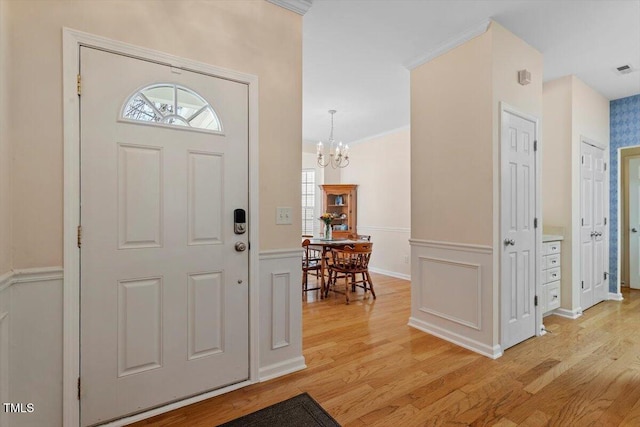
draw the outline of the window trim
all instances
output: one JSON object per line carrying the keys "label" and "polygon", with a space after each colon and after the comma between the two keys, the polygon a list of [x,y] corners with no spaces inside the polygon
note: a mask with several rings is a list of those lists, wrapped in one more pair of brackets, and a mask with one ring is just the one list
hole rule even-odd
{"label": "window trim", "polygon": [[[223,120],[211,103],[196,91],[186,86],[172,82],[164,81],[140,86],[129,95],[122,104],[117,120],[119,122],[147,126],[160,127],[168,129],[183,130],[215,135],[226,136],[224,129]],[[175,112],[167,115],[163,115],[163,117],[174,116],[178,117],[188,125],[175,125],[162,122],[147,121],[132,119],[125,117],[125,110],[128,104],[139,94],[143,99],[157,114],[161,114],[142,91],[161,86],[172,86],[174,93],[174,105],[177,105],[177,93],[178,89],[183,89],[196,95],[204,101],[206,104],[189,117],[194,118],[209,107],[220,125],[220,130],[214,130],[190,126],[184,117],[176,114]]]}

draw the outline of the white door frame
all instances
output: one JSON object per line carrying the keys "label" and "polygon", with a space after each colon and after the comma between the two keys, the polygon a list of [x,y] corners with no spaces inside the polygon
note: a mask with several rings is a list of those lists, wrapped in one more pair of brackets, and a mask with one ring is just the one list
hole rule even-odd
{"label": "white door frame", "polygon": [[77,246],[77,228],[80,223],[79,213],[80,205],[80,129],[79,101],[77,92],[80,46],[87,46],[191,71],[248,84],[249,135],[249,239],[255,250],[249,253],[249,375],[249,380],[114,422],[110,425],[120,425],[162,413],[236,389],[258,381],[259,354],[258,291],[259,265],[258,261],[259,231],[258,191],[259,187],[258,159],[258,80],[257,76],[234,71],[101,37],[63,27],[63,121],[64,143],[64,200],[63,231],[64,260],[63,303],[63,425],[71,427],[80,426],[80,404],[77,398],[80,369],[80,300],[79,295],[80,267],[79,250]]}
{"label": "white door frame", "polygon": [[625,205],[623,215],[618,215],[618,222],[620,230],[620,237],[625,236],[624,245],[622,240],[619,240],[618,249],[621,253],[623,247],[625,247],[625,259],[620,258],[620,266],[625,265],[625,276],[622,275],[622,269],[618,270],[619,283],[622,283],[622,278],[629,278],[626,282],[627,286],[631,289],[631,253],[631,247],[630,218],[631,205],[630,200],[632,192],[630,187],[630,164],[632,160],[640,160],[640,155],[632,155],[620,160],[619,170],[621,178],[628,183],[626,188],[620,188],[619,193],[618,202]]}
{"label": "white door frame", "polygon": [[[498,152],[500,153],[498,161],[499,169],[498,180],[500,191],[497,195],[497,201],[500,214],[494,224],[497,228],[496,237],[494,241],[494,252],[499,255],[497,257],[499,267],[497,271],[498,277],[502,278],[502,253],[503,247],[502,224],[501,220],[502,214],[501,198],[502,196],[501,180],[502,168],[502,148],[503,144],[502,137],[503,124],[502,119],[504,112],[512,114],[534,123],[537,146],[534,152],[535,171],[536,175],[535,182],[535,217],[539,221],[535,230],[535,293],[540,303],[542,297],[541,280],[541,273],[540,268],[542,260],[542,217],[541,194],[541,144],[539,130],[539,120],[537,117],[523,113],[514,107],[502,101],[499,104],[499,145]],[[543,314],[539,305],[535,305],[536,336],[544,335],[546,333],[542,322]],[[504,349],[502,331],[503,326],[502,319],[502,284],[501,281],[498,290],[500,295],[499,302],[500,347]]]}
{"label": "white door frame", "polygon": [[[573,282],[572,299],[579,302],[577,311],[581,314],[584,309],[581,305],[581,287],[580,283],[582,275],[581,264],[581,249],[579,245],[581,241],[580,231],[581,227],[581,217],[582,195],[581,191],[582,179],[581,159],[582,153],[582,145],[587,144],[602,150],[606,169],[604,175],[604,180],[605,206],[604,210],[607,221],[605,228],[606,232],[605,245],[605,270],[607,274],[605,294],[605,300],[612,299],[622,299],[617,297],[609,291],[610,283],[609,275],[610,231],[610,181],[609,174],[610,160],[609,147],[587,137],[580,135],[579,140],[579,146],[577,152],[577,170],[579,187],[578,207],[575,218],[573,236],[572,274]],[[619,249],[620,241],[620,224],[618,224],[618,264],[617,295],[620,295],[620,281],[619,277],[620,267]],[[618,165],[618,193],[620,190],[620,178],[621,170],[620,165]],[[618,198],[618,220],[620,217],[620,201]]]}
{"label": "white door frame", "polygon": [[[623,167],[621,162],[622,158],[622,150],[636,148],[640,148],[640,145],[630,145],[632,146],[619,147],[616,152],[618,164],[617,181],[617,206],[616,204],[618,222],[617,231],[617,240],[618,244],[616,248],[617,254],[617,268],[616,291],[615,293],[609,292],[609,299],[621,301],[623,298],[621,292],[621,268],[622,264],[621,253],[621,243],[622,229],[620,221],[622,210],[622,198],[628,196],[623,193],[621,186],[622,184],[622,177]],[[608,156],[608,152],[604,154]],[[610,227],[608,232],[611,232]]]}

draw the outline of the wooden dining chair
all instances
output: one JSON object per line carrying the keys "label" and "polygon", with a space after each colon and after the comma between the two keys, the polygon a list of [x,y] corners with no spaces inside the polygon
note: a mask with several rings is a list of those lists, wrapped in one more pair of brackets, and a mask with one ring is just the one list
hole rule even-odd
{"label": "wooden dining chair", "polygon": [[[356,286],[363,288],[366,296],[369,290],[375,300],[376,298],[372,280],[368,270],[368,265],[372,252],[373,243],[356,243],[354,244],[332,249],[331,253],[332,257],[329,267],[330,275],[333,279],[329,283],[325,292],[325,297],[331,287],[336,292],[342,293],[337,289],[338,285],[338,278],[344,278],[346,304],[349,304],[349,295],[351,287]],[[356,274],[362,274],[362,280],[356,280]]]}
{"label": "wooden dining chair", "polygon": [[356,240],[371,241],[371,237],[370,235],[356,234],[349,234],[347,238],[351,240]]}
{"label": "wooden dining chair", "polygon": [[302,243],[303,250],[302,265],[302,291],[304,292],[321,289],[320,287],[308,288],[308,277],[310,272],[315,272],[316,279],[320,277],[321,265],[321,252],[310,247],[310,239],[305,239]]}

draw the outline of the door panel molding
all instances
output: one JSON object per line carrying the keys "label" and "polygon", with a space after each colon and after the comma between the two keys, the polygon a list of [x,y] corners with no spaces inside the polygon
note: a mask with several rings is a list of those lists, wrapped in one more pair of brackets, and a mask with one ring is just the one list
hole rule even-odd
{"label": "door panel molding", "polygon": [[[252,225],[249,229],[249,240],[259,249],[259,212],[258,197],[259,191],[258,160],[258,80],[257,76],[230,70],[114,40],[63,27],[62,37],[63,51],[63,122],[64,154],[64,212],[63,219],[64,273],[63,286],[63,425],[74,427],[80,424],[77,380],[79,376],[80,337],[79,292],[80,264],[77,231],[80,220],[79,216],[80,184],[80,135],[79,128],[80,124],[78,88],[79,52],[82,45],[182,69],[246,84],[248,88],[249,129],[248,133],[249,153],[249,221]],[[257,381],[259,357],[258,286],[249,286],[249,320],[250,336],[249,349],[250,359],[249,364],[250,380],[194,398],[166,406],[163,410],[170,410],[215,395],[230,391]],[[249,255],[249,275],[256,284],[259,273],[258,256]]]}

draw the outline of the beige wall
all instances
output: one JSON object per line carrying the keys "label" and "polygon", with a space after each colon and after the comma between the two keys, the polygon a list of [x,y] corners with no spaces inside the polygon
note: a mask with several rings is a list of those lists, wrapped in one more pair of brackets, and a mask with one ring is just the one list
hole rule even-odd
{"label": "beige wall", "polygon": [[417,239],[488,245],[492,245],[492,228],[493,216],[492,197],[493,175],[492,132],[492,33],[488,32],[411,71],[411,237]]}
{"label": "beige wall", "polygon": [[350,147],[351,164],[342,170],[342,182],[346,184],[358,184],[358,233],[371,235],[375,245],[370,267],[380,271],[394,273],[405,277],[410,275],[410,266],[408,260],[410,250],[409,243],[411,219],[410,146],[410,130],[405,129],[382,136],[372,138],[358,143]]}
{"label": "beige wall", "polygon": [[580,221],[580,161],[581,139],[585,137],[606,148],[605,154],[608,158],[609,135],[609,100],[588,86],[575,76],[567,76],[544,84],[543,96],[544,100],[542,183],[543,205],[543,224],[546,229],[563,229],[562,257],[561,261],[562,275],[562,309],[574,310],[580,307],[580,244],[579,227],[572,227]]}
{"label": "beige wall", "polygon": [[571,75],[544,84],[543,91],[543,113],[544,119],[542,129],[542,168],[543,225],[548,226],[568,226],[571,219],[571,166],[571,145],[567,143],[571,138]]}
{"label": "beige wall", "polygon": [[553,234],[550,230],[563,230],[561,269],[562,284],[561,289],[561,298],[563,306],[570,308],[572,275],[572,238],[571,234],[572,226],[572,164],[573,160],[571,143],[572,127],[572,76],[567,76],[544,84],[543,91],[543,116],[541,152],[542,150],[542,183],[543,231]]}
{"label": "beige wall", "polygon": [[[258,76],[259,80],[260,200],[260,249],[299,247],[300,216],[295,216],[293,226],[275,226],[275,206],[298,206],[300,198],[299,174],[301,162],[301,122],[302,118],[301,85],[301,16],[264,1],[127,1],[115,0],[93,1],[10,1],[8,5],[11,23],[9,45],[11,49],[10,90],[3,94],[3,100],[8,94],[12,107],[12,117],[9,135],[15,158],[12,173],[14,193],[13,208],[14,268],[42,267],[62,265],[63,166],[62,159],[62,63],[61,27],[67,27]],[[33,121],[34,107],[39,111],[36,127]]]}
{"label": "beige wall", "polygon": [[7,64],[7,58],[9,55],[9,45],[8,41],[9,31],[9,26],[6,2],[0,0],[0,276],[4,273],[8,272],[12,267],[11,251],[12,247],[11,220],[11,149],[7,126],[9,122],[8,98],[4,95],[8,89],[9,70]]}
{"label": "beige wall", "polygon": [[[495,358],[500,352],[500,258],[502,245],[500,238],[500,104],[504,103],[520,112],[540,119],[542,115],[542,81],[543,61],[542,54],[493,21],[485,33],[413,70],[411,74],[411,237],[418,240],[412,250],[412,261],[420,264],[412,266],[412,323],[445,336],[451,334],[453,340]],[[453,287],[464,294],[465,302],[479,311],[476,328],[445,319],[460,319],[464,314],[442,302],[458,297],[451,295]],[[449,267],[447,278],[433,279],[437,267],[429,266],[430,259],[445,259],[453,265],[480,265],[483,272],[481,280],[464,278],[461,267]],[[523,69],[531,71],[532,83],[525,86],[518,84],[517,72]],[[443,250],[441,245],[432,241],[454,243]],[[430,295],[430,301],[420,301],[421,295]]]}

